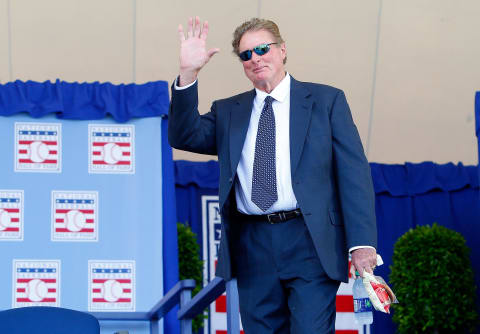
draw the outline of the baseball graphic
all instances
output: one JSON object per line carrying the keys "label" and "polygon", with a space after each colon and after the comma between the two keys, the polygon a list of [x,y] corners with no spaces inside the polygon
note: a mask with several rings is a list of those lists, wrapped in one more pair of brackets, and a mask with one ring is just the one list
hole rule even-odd
{"label": "baseball graphic", "polygon": [[77,210],[71,210],[66,214],[65,221],[65,226],[68,230],[73,232],[77,232],[83,229],[85,225],[86,221],[86,219],[83,213]]}
{"label": "baseball graphic", "polygon": [[26,288],[26,292],[28,299],[34,302],[38,302],[42,300],[46,297],[48,290],[46,283],[38,279],[33,279],[28,282],[28,284]]}
{"label": "baseball graphic", "polygon": [[6,211],[2,209],[0,209],[0,231],[2,231],[9,227],[11,222],[10,214]]}
{"label": "baseball graphic", "polygon": [[123,289],[121,285],[118,281],[110,279],[104,282],[103,291],[103,295],[105,300],[109,302],[115,302],[122,297],[123,293]]}
{"label": "baseball graphic", "polygon": [[29,151],[29,158],[34,162],[42,162],[47,159],[47,158],[49,154],[49,150],[48,146],[44,143],[40,141],[35,141],[30,144],[28,149]]}
{"label": "baseball graphic", "polygon": [[122,149],[117,144],[113,143],[109,143],[105,145],[104,146],[104,161],[109,164],[115,164],[122,159]]}

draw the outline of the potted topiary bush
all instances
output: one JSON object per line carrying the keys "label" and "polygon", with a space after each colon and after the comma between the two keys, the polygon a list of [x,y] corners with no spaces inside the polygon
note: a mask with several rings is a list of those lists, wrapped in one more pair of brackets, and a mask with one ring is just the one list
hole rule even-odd
{"label": "potted topiary bush", "polygon": [[[194,279],[196,283],[196,287],[192,292],[192,297],[196,295],[202,288],[203,284],[203,261],[200,259],[199,246],[197,242],[195,232],[194,234],[190,227],[180,223],[177,223],[178,244],[179,262],[179,276],[180,280],[187,279]],[[194,318],[192,322],[192,329],[193,333],[197,333],[201,327],[203,329],[204,320],[207,316],[203,313]]]}
{"label": "potted topiary bush", "polygon": [[476,309],[476,290],[473,273],[469,257],[469,250],[461,234],[433,223],[433,226],[419,226],[406,232],[394,245],[393,264],[391,268],[390,280],[400,304],[393,304],[393,321],[397,324],[399,333],[463,333],[467,331],[473,331],[478,322],[478,317]]}

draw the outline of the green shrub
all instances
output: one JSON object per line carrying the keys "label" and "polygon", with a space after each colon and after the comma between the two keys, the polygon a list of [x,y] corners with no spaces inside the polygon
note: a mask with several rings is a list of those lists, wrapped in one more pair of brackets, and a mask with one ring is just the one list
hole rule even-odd
{"label": "green shrub", "polygon": [[[179,276],[180,280],[187,279],[194,279],[196,283],[196,287],[192,292],[192,297],[198,293],[202,289],[203,283],[203,261],[200,259],[199,246],[197,242],[195,233],[192,232],[191,228],[178,222],[177,224],[178,242],[179,264]],[[192,320],[192,330],[195,334],[204,324],[205,314],[200,314]]]}
{"label": "green shrub", "polygon": [[475,302],[476,292],[473,273],[469,258],[469,250],[462,235],[435,223],[432,227],[428,226],[419,226],[406,232],[395,244],[390,280],[400,304],[393,304],[394,313],[393,321],[397,323],[399,332],[411,334],[416,333],[462,333],[466,331],[473,331],[478,321]]}

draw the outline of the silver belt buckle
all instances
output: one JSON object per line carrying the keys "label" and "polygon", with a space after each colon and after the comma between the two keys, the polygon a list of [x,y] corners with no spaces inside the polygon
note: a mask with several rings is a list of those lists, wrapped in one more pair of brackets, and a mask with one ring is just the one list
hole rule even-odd
{"label": "silver belt buckle", "polygon": [[274,223],[276,222],[272,221],[271,217],[272,219],[276,214],[274,213],[270,213],[272,214],[267,214],[267,218],[270,224],[276,224]]}

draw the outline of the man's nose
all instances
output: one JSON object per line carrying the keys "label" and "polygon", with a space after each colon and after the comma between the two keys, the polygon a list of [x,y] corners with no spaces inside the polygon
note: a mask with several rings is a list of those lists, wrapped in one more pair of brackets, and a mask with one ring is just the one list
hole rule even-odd
{"label": "man's nose", "polygon": [[253,62],[257,62],[260,61],[261,56],[256,54],[255,52],[252,52],[252,60]]}

